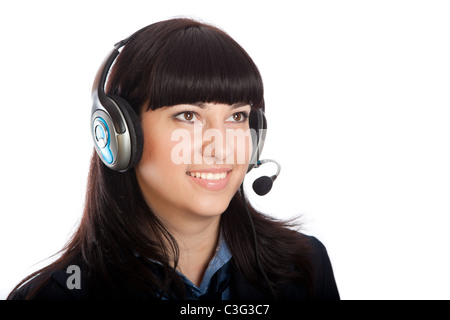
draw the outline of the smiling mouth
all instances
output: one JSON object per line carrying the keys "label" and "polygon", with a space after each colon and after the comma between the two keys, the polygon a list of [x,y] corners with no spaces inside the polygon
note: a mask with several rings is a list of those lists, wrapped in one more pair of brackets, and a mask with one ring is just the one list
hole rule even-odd
{"label": "smiling mouth", "polygon": [[186,172],[186,174],[192,177],[201,179],[205,180],[209,180],[213,181],[217,180],[221,180],[225,179],[228,173],[228,172],[213,173],[209,172],[196,172],[192,171],[194,172]]}

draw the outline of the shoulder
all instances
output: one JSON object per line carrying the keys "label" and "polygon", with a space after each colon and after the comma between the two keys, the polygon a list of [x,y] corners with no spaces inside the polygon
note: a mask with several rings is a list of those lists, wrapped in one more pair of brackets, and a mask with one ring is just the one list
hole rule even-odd
{"label": "shoulder", "polygon": [[8,298],[10,300],[24,300],[28,299],[39,300],[74,300],[87,299],[87,276],[83,268],[77,265],[70,265],[65,269],[53,271],[49,274],[40,274],[30,280],[12,292]]}
{"label": "shoulder", "polygon": [[[304,259],[301,267],[291,259],[279,261],[278,270],[279,271],[283,268],[286,272],[281,271],[278,275],[282,274],[282,278],[291,273],[303,274],[307,271],[309,282],[299,281],[299,277],[294,277],[290,276],[287,282],[284,278],[279,288],[281,298],[289,300],[304,300],[308,299],[321,300],[339,300],[340,298],[331,263],[325,245],[315,237],[306,235],[301,233],[295,233],[294,241],[289,243],[289,246],[295,249]],[[244,300],[257,300],[272,299],[268,292],[264,293],[253,284],[238,270],[234,268],[232,277],[233,299]],[[307,265],[307,270],[304,269],[304,265]]]}
{"label": "shoulder", "polygon": [[317,238],[313,236],[308,235],[301,233],[297,233],[299,241],[306,247],[310,258],[315,262],[318,263],[323,262],[323,260],[329,260],[327,250],[324,244]]}
{"label": "shoulder", "polygon": [[315,237],[299,233],[299,238],[308,245],[308,256],[311,264],[313,275],[313,298],[320,299],[340,299],[339,294],[332,266],[326,247],[320,240]]}

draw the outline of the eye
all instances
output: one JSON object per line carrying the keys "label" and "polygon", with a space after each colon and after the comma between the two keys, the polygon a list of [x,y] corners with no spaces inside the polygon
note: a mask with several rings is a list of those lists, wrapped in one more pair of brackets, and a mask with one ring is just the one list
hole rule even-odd
{"label": "eye", "polygon": [[240,123],[241,122],[245,122],[248,118],[248,113],[246,112],[236,112],[238,113],[234,113],[227,121]]}
{"label": "eye", "polygon": [[180,113],[179,113],[174,116],[175,119],[180,121],[187,122],[192,122],[198,121],[198,117],[196,113],[191,111],[185,111]]}

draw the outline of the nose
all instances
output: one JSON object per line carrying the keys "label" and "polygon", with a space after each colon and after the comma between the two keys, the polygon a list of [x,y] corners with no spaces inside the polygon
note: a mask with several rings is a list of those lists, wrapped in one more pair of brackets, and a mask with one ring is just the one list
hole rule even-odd
{"label": "nose", "polygon": [[233,160],[234,151],[234,147],[227,137],[226,133],[226,129],[223,123],[212,123],[204,129],[202,143],[202,155],[203,161],[207,164],[223,164],[228,163]]}

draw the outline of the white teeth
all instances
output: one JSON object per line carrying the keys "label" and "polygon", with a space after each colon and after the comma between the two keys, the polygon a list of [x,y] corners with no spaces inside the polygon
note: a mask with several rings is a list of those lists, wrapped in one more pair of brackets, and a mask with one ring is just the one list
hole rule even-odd
{"label": "white teeth", "polygon": [[203,173],[197,172],[188,172],[189,175],[193,177],[209,180],[221,180],[225,178],[227,174],[227,172],[217,173],[207,173],[201,172]]}

